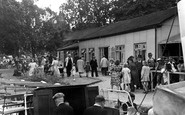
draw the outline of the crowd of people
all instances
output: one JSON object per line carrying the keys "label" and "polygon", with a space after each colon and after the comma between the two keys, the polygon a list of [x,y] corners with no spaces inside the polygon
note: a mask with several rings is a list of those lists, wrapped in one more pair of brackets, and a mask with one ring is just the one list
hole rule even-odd
{"label": "crowd of people", "polygon": [[[101,59],[99,65],[94,55],[90,61],[85,61],[84,57],[78,57],[78,59],[73,59],[71,55],[72,54],[68,54],[64,62],[60,61],[58,58],[51,55],[39,56],[35,56],[33,59],[29,56],[24,56],[11,58],[3,58],[3,63],[8,63],[16,68],[14,74],[16,76],[24,75],[26,74],[30,76],[37,74],[46,74],[53,75],[59,77],[64,77],[65,71],[68,77],[72,76],[75,81],[75,76],[83,77],[84,72],[86,77],[98,77],[98,68],[100,68],[103,76],[111,75],[111,81],[110,83],[112,90],[116,85],[117,89],[123,89],[128,90],[133,92],[137,89],[143,89],[147,93],[151,88],[151,83],[153,83],[154,87],[160,85],[164,85],[168,83],[168,72],[185,72],[184,64],[183,60],[176,61],[172,57],[155,59],[152,57],[152,53],[148,53],[148,59],[143,61],[143,58],[140,54],[136,57],[130,56],[125,63],[121,63],[119,60],[107,59],[104,55]],[[170,82],[176,82],[185,80],[185,75],[181,74],[180,75],[176,74],[170,74]],[[153,78],[151,78],[151,71],[153,71]]]}
{"label": "crowd of people", "polygon": [[85,57],[78,57],[78,59],[76,61],[72,59],[74,58],[71,57],[71,53],[70,55],[69,53],[65,60],[65,66],[66,72],[68,77],[73,76],[74,81],[75,80],[74,76],[77,75],[78,72],[79,77],[82,77],[84,73],[86,73],[86,77],[90,77],[89,76],[91,70],[91,77],[94,77],[94,73],[97,78],[98,76],[98,69],[97,71],[98,64],[96,59],[93,55],[92,60],[91,59],[89,63],[89,61],[85,61],[84,58]]}
{"label": "crowd of people", "polygon": [[[184,74],[177,75],[179,74],[170,74],[170,76],[168,76],[168,72],[172,72],[170,73],[177,72],[185,72],[184,64],[183,60],[179,60],[177,63],[172,57],[166,58],[161,58],[155,59],[152,57],[152,53],[148,53],[148,60],[142,60],[142,56],[140,55],[136,58],[132,56],[131,56],[128,58],[126,63],[120,63],[120,61],[118,60],[114,61],[114,60],[107,61],[106,63],[110,62],[109,63],[109,65],[107,71],[111,77],[111,82],[110,82],[112,90],[116,85],[116,88],[120,90],[122,89],[127,90],[133,92],[136,90],[134,89],[143,89],[145,93],[151,90],[151,83],[154,84],[154,87],[160,85],[166,85],[168,82],[168,77],[170,77],[170,82],[174,82],[183,81],[185,80],[185,74],[183,75]],[[102,70],[102,75],[105,75],[104,70]],[[151,78],[151,71],[153,71],[152,74],[153,74],[153,78]]]}
{"label": "crowd of people", "polygon": [[17,56],[13,58],[12,62],[14,63],[15,68],[14,72],[14,76],[20,76],[24,75],[25,77],[25,75],[32,76],[38,74],[43,75],[47,74],[50,75],[61,76],[61,72],[62,73],[60,69],[62,65],[62,63],[55,57],[51,55],[45,55],[47,56],[41,55],[43,56],[36,56],[36,54],[34,58],[30,56],[25,56],[17,57]]}

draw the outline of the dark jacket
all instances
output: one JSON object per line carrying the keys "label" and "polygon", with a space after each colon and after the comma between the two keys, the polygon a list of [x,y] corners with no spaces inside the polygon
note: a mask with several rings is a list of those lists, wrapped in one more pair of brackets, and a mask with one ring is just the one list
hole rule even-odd
{"label": "dark jacket", "polygon": [[96,58],[95,60],[91,60],[90,63],[92,69],[99,67],[98,66]]}
{"label": "dark jacket", "polygon": [[[127,102],[122,105],[122,109],[124,112],[124,114],[128,113],[126,112],[129,106],[130,108],[132,106],[130,102]],[[133,105],[134,107],[137,111],[137,106],[134,102]]]}
{"label": "dark jacket", "polygon": [[64,103],[61,104],[57,107],[55,111],[55,115],[74,115],[73,108],[71,106],[67,105]]}
{"label": "dark jacket", "polygon": [[85,110],[83,115],[107,115],[107,114],[106,110],[98,106],[94,106],[96,105],[92,106],[88,108]]}

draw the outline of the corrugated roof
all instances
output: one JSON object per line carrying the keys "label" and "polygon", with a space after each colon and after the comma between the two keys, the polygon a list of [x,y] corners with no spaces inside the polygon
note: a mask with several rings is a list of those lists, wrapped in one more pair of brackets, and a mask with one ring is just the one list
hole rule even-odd
{"label": "corrugated roof", "polygon": [[116,35],[132,32],[135,31],[143,30],[142,29],[154,28],[155,26],[160,25],[165,21],[171,18],[177,14],[177,7],[176,7],[166,10],[162,11],[153,13],[139,17],[127,20],[121,21],[111,24],[107,26],[97,28],[81,30],[82,31],[77,31],[67,35],[66,38],[67,38],[66,41],[71,40],[80,40],[78,41],[92,39],[97,38]]}

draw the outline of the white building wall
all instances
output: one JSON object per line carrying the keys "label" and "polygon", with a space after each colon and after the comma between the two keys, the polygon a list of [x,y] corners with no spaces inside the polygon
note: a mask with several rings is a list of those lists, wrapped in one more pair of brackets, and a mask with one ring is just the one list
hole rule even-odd
{"label": "white building wall", "polygon": [[[108,37],[96,39],[89,40],[80,42],[79,45],[79,51],[81,51],[81,49],[86,48],[87,52],[88,50],[88,48],[95,48],[95,55],[97,59],[98,63],[100,61],[99,58],[99,47],[109,47],[109,50],[111,47],[115,47],[117,45],[125,45],[125,57],[123,58],[127,59],[129,56],[134,55],[134,43],[144,43],[144,41],[147,45],[147,53],[150,52],[152,52],[154,55],[155,58],[155,29],[150,29],[148,30],[147,30],[136,32],[129,33],[115,36]],[[110,53],[110,50],[109,51]],[[147,57],[147,54],[146,55]],[[87,56],[88,58],[88,55]]]}
{"label": "white building wall", "polygon": [[146,36],[147,40],[146,38],[147,46],[147,50],[146,54],[147,52],[146,61],[148,58],[148,53],[152,53],[153,54],[153,58],[157,57],[156,56],[155,47],[156,49],[155,36],[155,29],[151,29],[153,30],[146,30],[147,32],[146,31]]}

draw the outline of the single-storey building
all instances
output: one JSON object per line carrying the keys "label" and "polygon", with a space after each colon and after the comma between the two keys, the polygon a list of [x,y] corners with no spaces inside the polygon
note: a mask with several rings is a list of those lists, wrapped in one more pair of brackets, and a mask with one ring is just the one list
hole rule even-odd
{"label": "single-storey building", "polygon": [[182,52],[180,36],[179,22],[178,18],[177,7],[166,10],[157,12],[131,19],[121,21],[105,26],[97,28],[87,29],[70,33],[66,35],[65,41],[75,41],[75,44],[62,48],[60,48],[59,52],[64,51],[64,52],[72,49],[78,52],[79,56],[84,56],[86,61],[90,61],[93,55],[97,57],[98,63],[104,54],[108,59],[112,58],[116,60],[119,60],[124,63],[130,55],[136,57],[141,54],[143,59],[147,59],[148,57],[147,55],[150,51],[155,59],[162,56],[173,56],[174,58],[178,58],[182,57]]}

